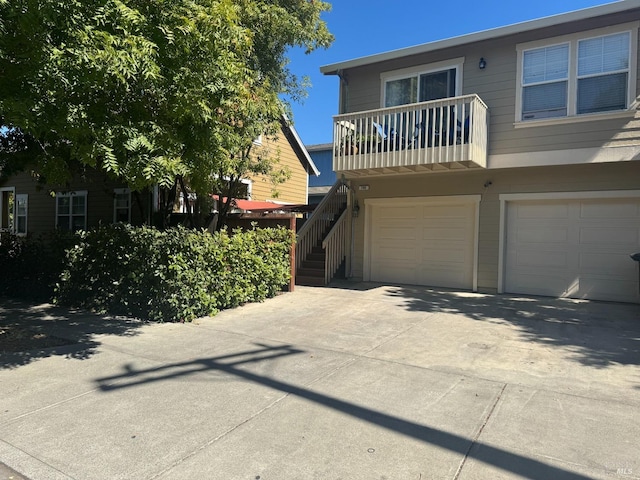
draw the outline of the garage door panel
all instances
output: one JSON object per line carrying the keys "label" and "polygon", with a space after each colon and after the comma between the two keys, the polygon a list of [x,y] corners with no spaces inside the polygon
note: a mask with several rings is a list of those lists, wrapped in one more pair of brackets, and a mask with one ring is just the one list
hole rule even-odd
{"label": "garage door panel", "polygon": [[569,229],[565,226],[547,226],[546,228],[542,225],[518,228],[516,234],[518,243],[538,243],[542,244],[551,243],[564,243],[568,241],[569,237]]}
{"label": "garage door panel", "polygon": [[622,200],[616,200],[605,203],[593,201],[582,201],[580,208],[580,217],[586,219],[601,219],[640,218],[640,208],[635,200],[628,201]]}
{"label": "garage door panel", "polygon": [[410,219],[415,218],[418,212],[418,209],[414,207],[405,207],[400,209],[396,207],[378,206],[375,213],[377,217],[381,218],[396,219],[400,220],[405,219]]}
{"label": "garage door panel", "polygon": [[458,264],[463,265],[468,264],[470,260],[468,257],[467,249],[462,246],[458,248],[427,248],[422,250],[422,261],[432,266],[435,263],[443,263],[446,265],[454,265]]}
{"label": "garage door panel", "polygon": [[569,216],[569,209],[567,205],[563,208],[558,208],[554,204],[547,202],[537,202],[520,205],[513,211],[518,218],[527,219],[548,219],[557,218],[555,219],[566,218]]}
{"label": "garage door panel", "polygon": [[596,244],[604,246],[614,244],[623,245],[627,245],[631,248],[639,243],[639,229],[632,226],[626,227],[600,226],[602,227],[584,227],[579,229],[579,239],[581,244]]}
{"label": "garage door panel", "polygon": [[598,273],[604,275],[614,275],[628,281],[632,282],[636,280],[636,264],[630,260],[629,255],[617,253],[586,253],[579,254],[579,263],[580,271],[586,273]]}
{"label": "garage door panel", "polygon": [[377,263],[375,267],[373,267],[371,272],[372,278],[377,278],[384,277],[386,282],[397,283],[418,283],[418,270],[416,267],[414,262],[390,262],[385,261]]}
{"label": "garage door panel", "polygon": [[[437,204],[430,204],[427,200],[409,208],[398,205],[396,214],[389,207],[374,206],[371,211],[370,272],[370,279],[376,281],[427,285],[457,288],[473,288],[473,272],[475,232],[475,203],[456,203],[448,204],[439,198]],[[398,214],[402,210],[411,210],[412,215]]]}
{"label": "garage door panel", "polygon": [[429,241],[439,241],[443,240],[452,241],[456,241],[460,239],[465,237],[467,233],[467,228],[463,227],[459,228],[431,228],[427,227],[422,229],[422,239]]}
{"label": "garage door panel", "polygon": [[388,263],[391,261],[401,261],[414,262],[418,251],[413,244],[402,245],[404,244],[402,243],[391,245],[378,247],[373,250],[373,254],[378,257],[385,259],[384,263]]}
{"label": "garage door panel", "polygon": [[434,267],[429,267],[431,268],[421,270],[417,284],[438,286],[442,285],[448,288],[469,288],[465,272],[461,271],[455,271],[447,267],[440,268]]}
{"label": "garage door panel", "polygon": [[606,279],[601,276],[595,276],[591,277],[587,275],[583,275],[580,279],[580,286],[578,298],[593,298],[594,294],[607,297],[606,299],[612,301],[620,301],[627,302],[637,294],[637,285],[623,280],[614,280]]}
{"label": "garage door panel", "polygon": [[524,293],[536,295],[556,296],[560,297],[565,295],[569,281],[564,272],[559,272],[555,276],[554,274],[540,275],[532,274],[519,276],[513,280],[513,289],[510,293]]}
{"label": "garage door panel", "polygon": [[[505,292],[534,294],[605,300],[640,302],[638,290],[638,265],[629,258],[629,254],[640,251],[640,198],[610,199],[588,199],[531,201],[511,202],[507,203],[505,262]],[[563,226],[558,222],[563,217]]]}
{"label": "garage door panel", "polygon": [[411,241],[415,241],[417,238],[416,232],[414,228],[406,228],[398,227],[396,228],[384,228],[379,231],[379,241],[382,243],[386,242],[387,243],[392,244],[396,242]]}
{"label": "garage door panel", "polygon": [[435,220],[439,219],[443,221],[452,222],[463,220],[469,217],[469,205],[450,205],[446,206],[438,205],[432,206],[422,206],[422,215],[424,219]]}
{"label": "garage door panel", "polygon": [[542,267],[551,268],[559,268],[565,270],[568,266],[568,255],[566,252],[548,251],[536,251],[534,252],[520,251],[515,254],[515,264],[519,267],[533,267],[538,268]]}

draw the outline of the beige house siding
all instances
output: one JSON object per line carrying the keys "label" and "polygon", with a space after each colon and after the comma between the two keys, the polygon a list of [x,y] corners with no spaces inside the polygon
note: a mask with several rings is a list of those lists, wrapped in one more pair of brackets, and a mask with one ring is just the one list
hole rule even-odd
{"label": "beige house siding", "polygon": [[[512,154],[582,148],[640,145],[640,116],[572,122],[543,126],[527,126],[519,129],[514,125],[516,118],[517,74],[517,44],[563,36],[579,32],[588,36],[591,30],[640,20],[640,11],[622,13],[492,40],[422,54],[351,69],[345,72],[347,95],[347,113],[381,108],[382,83],[380,77],[382,73],[464,57],[462,89],[462,94],[478,94],[488,106],[490,115],[489,136],[489,155]],[[640,61],[636,79],[636,94],[640,93]],[[482,56],[487,62],[486,69],[480,70],[477,63]]]}
{"label": "beige house siding", "polygon": [[[554,192],[622,190],[640,190],[640,162],[636,162],[510,169],[406,175],[351,180],[362,214],[355,220],[355,255],[353,259],[353,277],[362,279],[365,234],[364,230],[366,210],[364,201],[368,198],[385,198],[462,195],[481,194],[482,198],[479,209],[478,290],[493,292],[497,290],[500,226],[500,208],[499,195],[506,193]],[[365,191],[359,190],[359,185],[368,185],[369,189]],[[483,187],[490,180],[491,186]]]}
{"label": "beige house siding", "polygon": [[263,145],[254,147],[257,149],[261,149],[271,156],[279,159],[275,168],[280,168],[285,167],[291,172],[291,177],[283,183],[274,186],[269,177],[262,175],[248,178],[252,180],[251,193],[251,199],[257,201],[274,200],[280,202],[294,204],[306,204],[307,200],[307,195],[308,175],[290,143],[283,134],[280,134],[276,141],[263,140]]}
{"label": "beige house siding", "polygon": [[[93,227],[103,223],[107,224],[113,223],[114,211],[114,189],[124,187],[120,183],[107,179],[98,172],[89,170],[86,174],[85,179],[76,179],[67,186],[59,188],[39,185],[29,173],[20,173],[3,182],[2,187],[15,187],[15,194],[28,194],[27,230],[28,234],[38,234],[56,229],[56,200],[51,194],[51,190],[60,192],[87,191],[87,228]],[[135,194],[131,194],[131,219],[134,224],[142,224],[142,216]],[[141,195],[143,202],[146,196]]]}

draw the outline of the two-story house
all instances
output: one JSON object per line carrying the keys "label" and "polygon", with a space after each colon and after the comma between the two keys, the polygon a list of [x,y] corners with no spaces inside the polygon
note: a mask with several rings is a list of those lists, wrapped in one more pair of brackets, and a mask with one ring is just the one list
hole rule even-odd
{"label": "two-story house", "polygon": [[[412,284],[501,293],[515,293],[632,302],[640,302],[638,264],[628,256],[640,250],[640,130],[638,60],[639,0],[627,0],[324,66],[322,73],[340,77],[339,114],[334,118],[333,169],[347,184],[334,190],[348,204],[339,255],[346,258],[348,276],[366,281]],[[327,258],[327,266],[343,261]]]}

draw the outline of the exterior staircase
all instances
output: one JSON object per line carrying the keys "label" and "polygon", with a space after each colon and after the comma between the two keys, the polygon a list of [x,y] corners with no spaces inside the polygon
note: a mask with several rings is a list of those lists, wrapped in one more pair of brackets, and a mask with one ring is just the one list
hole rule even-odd
{"label": "exterior staircase", "polygon": [[325,286],[325,271],[326,255],[324,249],[320,246],[315,246],[302,262],[301,267],[297,269],[296,276],[296,284],[310,286]]}
{"label": "exterior staircase", "polygon": [[327,285],[344,266],[346,258],[348,225],[348,198],[349,186],[342,180],[338,180],[316,208],[311,216],[302,227],[298,233],[296,248],[296,285],[321,286]]}

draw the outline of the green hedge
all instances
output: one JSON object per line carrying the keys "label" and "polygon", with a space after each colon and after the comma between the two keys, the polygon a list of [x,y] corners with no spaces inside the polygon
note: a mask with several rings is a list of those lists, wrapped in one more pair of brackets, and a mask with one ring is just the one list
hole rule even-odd
{"label": "green hedge", "polygon": [[224,231],[212,235],[181,228],[159,231],[153,228],[112,225],[81,233],[79,243],[68,251],[66,267],[62,273],[56,294],[56,303],[158,321],[188,321],[201,316],[212,315],[222,309],[234,307],[249,302],[261,301],[276,294],[290,280],[290,249],[294,239],[292,231],[282,228],[256,229],[244,232],[236,231],[231,235]]}
{"label": "green hedge", "polygon": [[73,246],[77,241],[77,237],[67,232],[56,232],[35,236],[24,237],[6,233],[0,233],[0,295],[32,301],[50,302],[54,295],[55,288],[65,264],[65,251]]}

